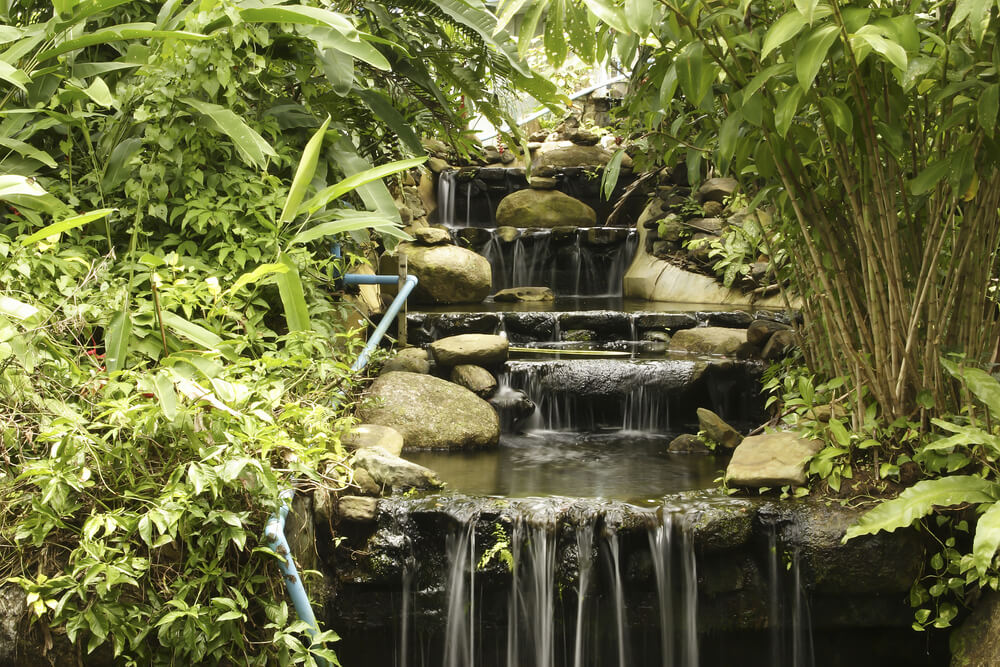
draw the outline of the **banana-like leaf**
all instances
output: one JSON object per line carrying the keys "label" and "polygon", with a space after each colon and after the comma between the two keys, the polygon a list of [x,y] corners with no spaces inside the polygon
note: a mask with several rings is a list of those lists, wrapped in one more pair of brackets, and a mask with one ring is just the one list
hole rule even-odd
{"label": "banana-like leaf", "polygon": [[283,306],[287,325],[290,331],[307,331],[311,329],[310,316],[297,266],[287,254],[281,253],[279,257],[279,262],[286,266],[286,271],[277,274],[276,281]]}
{"label": "banana-like leaf", "polygon": [[381,92],[367,88],[359,88],[356,93],[375,115],[393,130],[404,145],[414,154],[422,154],[424,150],[419,138],[411,125]]}
{"label": "banana-like leaf", "polygon": [[107,216],[118,209],[106,208],[72,217],[49,225],[23,239],[21,244],[26,246],[69,230],[76,228]]}
{"label": "banana-like leaf", "polygon": [[31,81],[26,73],[21,70],[16,68],[7,62],[0,60],[0,80],[5,81],[10,84],[15,86],[23,92],[27,92],[26,85]]}
{"label": "banana-like leaf", "polygon": [[223,339],[207,329],[173,313],[162,311],[161,316],[164,325],[207,350],[218,352],[228,359],[235,360],[236,356],[233,352],[222,345]]}
{"label": "banana-like leaf", "polygon": [[123,368],[126,360],[132,329],[132,321],[126,305],[122,310],[116,313],[105,333],[105,362],[108,372],[114,372]]}
{"label": "banana-like leaf", "polygon": [[971,392],[988,407],[993,416],[1000,418],[1000,382],[981,369],[969,367],[962,367],[951,361],[943,359],[941,363],[952,376],[963,381]]}
{"label": "banana-like leaf", "polygon": [[211,40],[211,36],[202,34],[183,31],[168,31],[155,29],[155,25],[150,23],[135,23],[110,27],[96,30],[79,38],[68,40],[43,51],[37,55],[37,61],[41,63],[66,53],[88,47],[100,44],[138,39],[177,39],[191,41]]}
{"label": "banana-like leaf", "polygon": [[48,195],[47,191],[38,184],[34,178],[10,174],[6,175],[0,175],[0,200],[6,200],[12,197],[44,197]]}
{"label": "banana-like leaf", "polygon": [[496,19],[482,4],[475,6],[462,0],[429,0],[448,16],[478,33],[486,44],[505,56],[511,66],[524,76],[531,76],[530,70],[512,50],[507,44],[506,34],[499,32],[500,37],[495,37]]}
{"label": "banana-like leaf", "polygon": [[12,319],[20,321],[28,321],[39,313],[39,309],[32,305],[4,295],[0,295],[0,314]]}
{"label": "banana-like leaf", "polygon": [[48,153],[33,146],[23,141],[18,140],[11,137],[4,137],[0,136],[0,146],[10,149],[25,157],[39,162],[53,169],[57,167],[57,163]]}
{"label": "banana-like leaf", "polygon": [[306,191],[314,176],[324,136],[331,120],[329,115],[307,143],[299,163],[283,208],[278,221],[279,227],[294,219],[299,210]]}
{"label": "banana-like leaf", "polygon": [[234,284],[229,288],[228,293],[231,295],[236,293],[248,284],[255,283],[266,277],[279,273],[284,273],[288,271],[288,266],[283,263],[271,263],[258,266],[253,270],[240,276]]}
{"label": "banana-like leaf", "polygon": [[222,106],[190,98],[182,98],[180,101],[195,109],[210,119],[218,130],[231,138],[238,151],[247,161],[261,169],[266,167],[268,158],[277,156],[274,150],[262,136],[250,127],[234,112]]}
{"label": "banana-like leaf", "polygon": [[844,542],[859,536],[884,531],[892,532],[899,528],[911,525],[915,520],[927,515],[937,506],[943,507],[969,503],[995,502],[1000,496],[1000,485],[975,475],[958,475],[922,481],[907,489],[897,498],[883,502],[860,517],[856,524],[848,528],[843,539]]}
{"label": "banana-like leaf", "polygon": [[290,241],[290,245],[304,244],[322,237],[370,228],[383,229],[396,227],[392,221],[375,213],[371,213],[364,217],[353,217],[325,222],[305,230],[297,235]]}
{"label": "banana-like leaf", "polygon": [[341,181],[322,190],[300,207],[299,212],[306,211],[312,214],[325,206],[332,201],[349,192],[374,181],[379,181],[386,176],[423,164],[428,158],[420,157],[396,161],[362,171],[346,178]]}

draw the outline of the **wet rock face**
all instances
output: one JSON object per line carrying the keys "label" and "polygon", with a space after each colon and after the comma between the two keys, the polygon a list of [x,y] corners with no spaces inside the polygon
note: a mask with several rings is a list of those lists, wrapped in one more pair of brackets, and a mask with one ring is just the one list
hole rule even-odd
{"label": "wet rock face", "polygon": [[989,665],[1000,665],[1000,594],[989,590],[983,596],[971,615],[952,634],[951,644],[953,653],[951,667],[983,667]]}
{"label": "wet rock face", "polygon": [[391,372],[377,378],[368,392],[368,398],[358,411],[359,418],[368,423],[393,427],[404,437],[404,449],[459,449],[495,446],[499,439],[499,421],[496,413],[489,404],[465,388],[429,375],[400,372]]}

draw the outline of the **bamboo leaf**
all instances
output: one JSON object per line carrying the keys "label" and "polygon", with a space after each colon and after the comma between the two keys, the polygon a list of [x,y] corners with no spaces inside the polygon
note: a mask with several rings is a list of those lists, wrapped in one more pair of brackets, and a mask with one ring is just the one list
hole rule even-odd
{"label": "bamboo leaf", "polygon": [[859,536],[884,531],[892,532],[899,528],[911,525],[915,520],[928,514],[937,506],[947,507],[960,504],[992,502],[997,499],[999,485],[974,475],[958,475],[922,481],[903,491],[899,497],[884,502],[862,515],[856,524],[848,528],[843,539],[844,542]]}
{"label": "bamboo leaf", "polygon": [[795,6],[805,19],[807,23],[811,24],[813,20],[814,16],[819,0],[795,0]]}
{"label": "bamboo leaf", "polygon": [[[879,27],[873,26],[865,26],[855,34],[853,41],[859,39],[863,41],[884,59],[905,74],[908,69],[908,60],[906,52],[903,47],[882,35],[877,33]],[[855,53],[859,49],[855,45]]]}
{"label": "bamboo leaf", "polygon": [[796,76],[803,90],[808,90],[811,86],[821,67],[831,46],[837,39],[839,32],[839,26],[830,24],[817,27],[801,44],[795,55],[796,67]]}
{"label": "bamboo leaf", "polygon": [[619,177],[621,165],[625,152],[624,148],[619,148],[608,162],[604,170],[602,177],[602,190],[605,200],[610,200],[612,194],[617,183]]}
{"label": "bamboo leaf", "polygon": [[127,305],[116,313],[105,332],[105,362],[108,372],[114,372],[120,370],[125,366],[132,329],[132,322]]}
{"label": "bamboo leaf", "polygon": [[279,294],[283,305],[286,321],[289,331],[307,331],[311,329],[311,323],[298,268],[287,254],[281,253],[278,261],[286,266],[286,271],[277,274],[276,282],[279,290]]}
{"label": "bamboo leaf", "polygon": [[30,83],[30,79],[26,73],[7,62],[0,60],[0,80],[5,81],[26,93],[27,91],[26,85]]}
{"label": "bamboo leaf", "polygon": [[230,137],[238,151],[244,158],[254,166],[264,170],[267,164],[267,158],[277,156],[274,150],[262,136],[246,124],[237,114],[222,106],[189,98],[183,98],[178,100],[193,108],[210,119],[218,130]]}
{"label": "bamboo leaf", "polygon": [[96,30],[76,39],[68,40],[41,52],[36,57],[39,63],[69,52],[100,44],[138,39],[177,39],[189,41],[199,41],[211,39],[211,36],[192,32],[157,30],[153,23],[136,23],[115,26]]}
{"label": "bamboo leaf", "polygon": [[371,111],[393,131],[408,150],[415,154],[422,154],[424,149],[413,127],[382,93],[376,90],[368,88],[359,88],[356,93]]}
{"label": "bamboo leaf", "polygon": [[620,33],[625,34],[629,34],[629,27],[624,14],[616,5],[606,0],[583,0],[590,11],[602,21]]}
{"label": "bamboo leaf", "polygon": [[978,120],[980,125],[989,136],[993,136],[996,125],[998,113],[998,106],[1000,106],[1000,84],[995,83],[986,86],[979,99],[978,106]]}
{"label": "bamboo leaf", "polygon": [[51,224],[32,234],[22,240],[21,244],[26,246],[81,226],[105,217],[118,209],[107,208],[72,217],[59,222]]}
{"label": "bamboo leaf", "polygon": [[365,217],[355,217],[326,222],[307,229],[297,235],[289,242],[290,246],[303,244],[327,236],[372,228],[394,227],[395,223],[376,213],[370,213]]}
{"label": "bamboo leaf", "polygon": [[494,30],[495,35],[502,31],[514,17],[530,0],[506,0],[498,6],[498,15],[496,28]]}
{"label": "bamboo leaf", "polygon": [[126,181],[132,173],[130,163],[135,156],[139,154],[143,148],[143,140],[139,138],[132,138],[124,140],[115,146],[108,159],[104,175],[102,179],[102,185],[105,191],[109,191]]}
{"label": "bamboo leaf", "polygon": [[299,212],[305,210],[312,214],[339,197],[363,185],[380,180],[386,176],[418,166],[426,161],[427,157],[421,157],[396,161],[362,171],[346,178],[341,181],[322,190],[300,207]]}
{"label": "bamboo leaf", "polygon": [[[655,6],[653,0],[625,0],[624,5],[624,14],[628,25],[635,34],[644,37],[649,34],[653,20]],[[804,0],[807,1],[818,1],[816,0]]]}
{"label": "bamboo leaf", "polygon": [[16,152],[25,157],[35,160],[53,169],[57,167],[56,161],[46,152],[36,148],[28,143],[9,137],[0,136],[0,145]]}
{"label": "bamboo leaf", "polygon": [[306,145],[299,163],[283,208],[278,221],[279,227],[295,218],[299,210],[306,191],[314,176],[324,136],[332,118],[328,115],[320,128],[314,133]]}
{"label": "bamboo leaf", "polygon": [[850,136],[853,131],[853,115],[845,103],[837,97],[823,97],[820,101],[827,109],[831,116],[835,125],[846,134]]}
{"label": "bamboo leaf", "polygon": [[772,51],[781,46],[797,35],[808,23],[800,11],[787,13],[775,22],[768,30],[764,38],[761,54],[761,59],[766,58]]}
{"label": "bamboo leaf", "polygon": [[768,67],[757,74],[742,90],[743,99],[748,100],[770,79],[776,76],[784,75],[792,71],[793,66],[792,63],[780,63]]}
{"label": "bamboo leaf", "polygon": [[1000,503],[993,503],[982,515],[977,522],[973,544],[972,555],[973,564],[982,578],[993,561],[994,556],[1000,546]]}
{"label": "bamboo leaf", "polygon": [[907,182],[912,195],[918,196],[926,193],[933,189],[942,179],[950,173],[951,169],[951,161],[948,157],[934,162],[923,170],[913,179]]}
{"label": "bamboo leaf", "polygon": [[803,95],[803,88],[795,86],[787,91],[779,103],[775,113],[775,127],[778,133],[781,137],[785,137],[793,121]]}
{"label": "bamboo leaf", "polygon": [[723,122],[720,128],[717,149],[718,153],[716,161],[719,167],[720,173],[724,174],[729,171],[729,164],[735,152],[743,119],[742,113],[738,111],[732,111]]}
{"label": "bamboo leaf", "polygon": [[679,85],[687,98],[688,102],[697,107],[704,108],[704,103],[708,98],[718,71],[718,66],[709,61],[704,51],[704,45],[700,42],[693,42],[680,52],[675,61]]}
{"label": "bamboo leaf", "polygon": [[161,370],[154,377],[153,387],[154,393],[158,401],[159,406],[167,420],[173,422],[177,414],[177,397],[175,388],[173,382],[166,371]]}

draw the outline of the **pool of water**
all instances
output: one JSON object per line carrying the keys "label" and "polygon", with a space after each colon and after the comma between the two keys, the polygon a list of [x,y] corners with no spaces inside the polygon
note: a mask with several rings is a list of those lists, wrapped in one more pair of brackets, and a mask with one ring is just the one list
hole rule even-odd
{"label": "pool of water", "polygon": [[721,457],[691,454],[671,454],[666,451],[671,435],[653,435],[623,431],[587,433],[539,432],[521,435],[503,435],[498,448],[471,452],[428,451],[403,453],[406,459],[435,470],[450,490],[466,494],[517,497],[548,496],[566,496],[620,500],[638,504],[659,503],[666,494],[713,487],[727,461]]}

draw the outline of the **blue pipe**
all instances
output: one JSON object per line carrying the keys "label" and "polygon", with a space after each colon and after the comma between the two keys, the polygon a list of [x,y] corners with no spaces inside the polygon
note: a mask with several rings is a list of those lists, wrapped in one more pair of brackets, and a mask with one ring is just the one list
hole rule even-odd
{"label": "blue pipe", "polygon": [[[271,516],[266,524],[264,535],[270,547],[280,557],[279,568],[282,573],[288,593],[291,598],[298,617],[309,626],[308,633],[314,639],[319,632],[314,612],[301,578],[295,566],[292,554],[284,532],[285,522],[290,509],[290,503],[294,495],[294,489],[286,489],[279,494],[281,504],[277,513]],[[396,296],[351,368],[355,373],[366,367],[372,353],[378,345],[409,295],[418,283],[418,277],[409,274],[405,279]],[[345,274],[343,280],[345,285],[357,285],[374,284],[383,285],[398,284],[399,276],[382,275]],[[327,667],[325,659],[317,657],[316,661],[322,667]]]}

